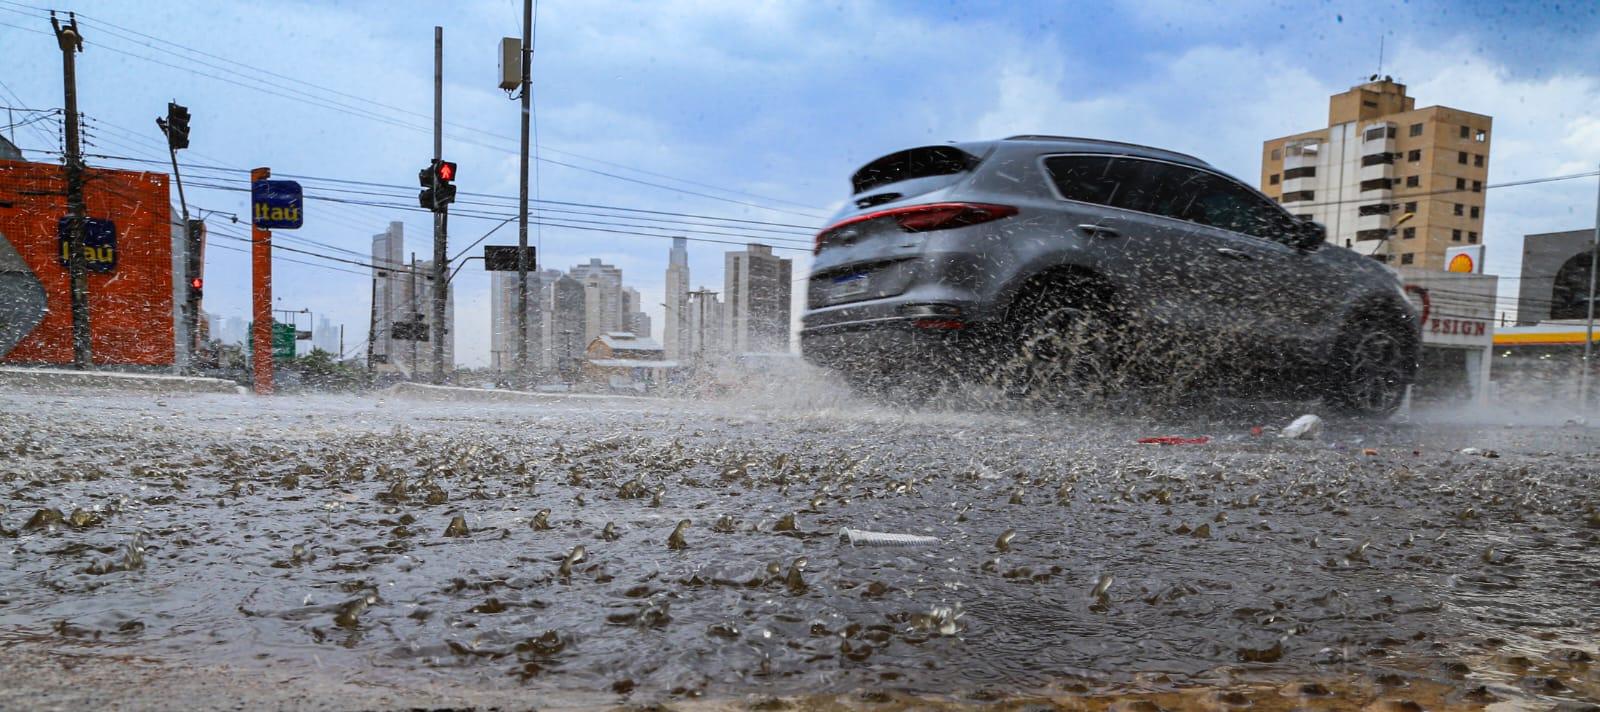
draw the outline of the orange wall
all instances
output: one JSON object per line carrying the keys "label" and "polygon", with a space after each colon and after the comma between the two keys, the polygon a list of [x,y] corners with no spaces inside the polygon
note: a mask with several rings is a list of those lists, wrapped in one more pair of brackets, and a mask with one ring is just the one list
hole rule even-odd
{"label": "orange wall", "polygon": [[[96,363],[111,365],[168,365],[174,362],[172,243],[168,179],[166,174],[99,169],[87,169],[84,192],[88,217],[112,220],[116,225],[117,265],[112,273],[88,273],[92,352]],[[20,254],[45,289],[48,309],[41,323],[10,352],[0,357],[0,363],[72,363],[70,281],[67,269],[59,263],[57,248],[57,221],[66,214],[64,171],[61,165],[0,160],[0,231]]]}

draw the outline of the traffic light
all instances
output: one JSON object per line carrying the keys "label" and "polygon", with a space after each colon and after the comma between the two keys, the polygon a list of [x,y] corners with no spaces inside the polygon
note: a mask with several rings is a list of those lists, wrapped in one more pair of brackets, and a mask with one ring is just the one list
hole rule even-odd
{"label": "traffic light", "polygon": [[203,279],[199,277],[195,277],[189,280],[189,300],[192,302],[198,302],[202,299],[203,293]]}
{"label": "traffic light", "polygon": [[189,146],[190,120],[190,113],[187,108],[169,101],[167,118],[164,127],[166,131],[170,146],[173,150],[184,149]]}
{"label": "traffic light", "polygon": [[430,166],[419,171],[419,184],[423,189],[419,194],[419,202],[422,207],[434,212],[445,210],[447,205],[455,201],[456,189],[454,182],[457,172],[457,165],[453,162],[433,160]]}

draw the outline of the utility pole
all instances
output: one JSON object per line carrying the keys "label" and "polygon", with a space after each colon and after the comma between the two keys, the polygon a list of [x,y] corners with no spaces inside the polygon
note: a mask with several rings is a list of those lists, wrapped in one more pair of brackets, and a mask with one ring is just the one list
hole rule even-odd
{"label": "utility pole", "polygon": [[86,263],[83,252],[86,211],[83,193],[83,166],[80,143],[80,134],[75,75],[75,54],[84,48],[75,13],[69,13],[68,25],[62,25],[52,10],[51,20],[63,57],[63,71],[65,102],[65,164],[68,222],[68,267],[70,278],[73,356],[75,369],[83,370],[92,367],[91,335]]}
{"label": "utility pole", "polygon": [[1589,397],[1593,368],[1592,353],[1593,349],[1597,270],[1600,270],[1600,189],[1597,189],[1596,223],[1591,245],[1591,259],[1587,305],[1586,334],[1580,392],[1580,410],[1587,412],[1589,405]]}
{"label": "utility pole", "polygon": [[520,53],[520,140],[519,229],[517,267],[518,282],[517,293],[517,329],[516,366],[517,378],[522,386],[526,387],[529,378],[528,365],[528,268],[527,260],[528,240],[531,87],[532,0],[524,0],[523,29]]}
{"label": "utility pole", "polygon": [[339,327],[339,358],[342,362],[345,352],[345,336],[344,332],[345,330],[344,325],[342,322]]}
{"label": "utility pole", "polygon": [[[448,202],[434,213],[434,255],[432,265],[432,355],[433,365],[431,382],[436,385],[443,384],[444,378],[445,315],[449,287],[446,281]],[[436,167],[442,160],[442,27],[436,25],[434,35],[434,106],[433,157]]]}
{"label": "utility pole", "polygon": [[371,291],[369,319],[369,329],[367,343],[366,370],[370,375],[374,369],[374,349],[375,343],[378,305],[376,301],[377,281],[380,276],[388,276],[384,272],[375,272],[371,282]]}
{"label": "utility pole", "polygon": [[196,351],[200,343],[198,322],[202,281],[201,273],[203,266],[202,250],[203,222],[191,221],[175,152],[189,146],[189,123],[190,115],[187,108],[169,101],[167,117],[157,117],[156,122],[167,138],[174,179],[178,191],[182,221],[184,228],[186,298],[184,305],[184,325],[188,339],[184,352],[177,355],[180,369],[186,365],[187,357]]}
{"label": "utility pole", "polygon": [[420,310],[417,277],[418,270],[416,256],[414,251],[411,256],[410,285],[410,293],[409,297],[412,326],[408,328],[411,342],[411,356],[408,366],[408,374],[411,380],[416,380],[418,351],[417,342],[421,333],[425,333],[422,328],[421,318],[422,314]]}

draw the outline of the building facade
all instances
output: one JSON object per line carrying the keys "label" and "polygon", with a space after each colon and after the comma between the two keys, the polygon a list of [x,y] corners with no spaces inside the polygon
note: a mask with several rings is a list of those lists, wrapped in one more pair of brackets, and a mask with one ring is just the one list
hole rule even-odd
{"label": "building facade", "polygon": [[[397,370],[408,375],[432,368],[431,338],[444,338],[444,362],[446,370],[453,369],[454,314],[453,293],[446,296],[445,322],[441,331],[432,324],[432,261],[418,261],[409,264],[405,256],[403,223],[395,221],[383,232],[373,236],[372,251],[373,277],[370,347],[372,364],[381,369]],[[408,338],[418,333],[426,333],[428,340]]]}
{"label": "building facade", "polygon": [[585,319],[587,330],[583,343],[587,343],[603,333],[618,331],[624,329],[624,314],[622,300],[622,271],[614,266],[602,263],[599,258],[592,258],[589,263],[575,266],[569,271],[569,275],[583,285],[585,292]]}
{"label": "building facade", "polygon": [[1587,319],[1592,253],[1596,237],[1594,229],[1584,229],[1554,233],[1524,235],[1518,298],[1517,321],[1518,325],[1531,325],[1549,321]]}
{"label": "building facade", "polygon": [[[1385,77],[1371,81],[1330,98],[1328,127],[1265,141],[1262,150],[1261,189],[1292,213],[1326,225],[1329,241],[1391,264],[1436,270],[1444,268],[1445,250],[1454,245],[1477,244],[1482,240],[1492,118],[1486,115],[1440,106],[1417,109],[1405,86]],[[1405,213],[1414,216],[1400,224]]]}
{"label": "building facade", "polygon": [[723,333],[726,338],[726,349],[729,354],[789,352],[790,345],[790,300],[792,284],[792,261],[774,256],[770,246],[751,242],[745,251],[725,253],[725,307],[723,311]]}
{"label": "building facade", "polygon": [[589,331],[587,301],[588,290],[576,279],[568,275],[561,275],[548,281],[543,293],[548,317],[544,322],[544,344],[542,364],[546,372],[553,373],[562,381],[570,382],[577,379],[587,342],[585,338]]}
{"label": "building facade", "polygon": [[724,306],[717,293],[702,286],[699,290],[689,293],[687,305],[687,359],[681,359],[697,364],[719,357],[725,353]]}
{"label": "building facade", "polygon": [[[491,332],[490,369],[497,371],[511,371],[515,368],[517,334],[518,284],[519,278],[517,272],[491,272]],[[527,321],[527,336],[526,347],[530,369],[539,370],[548,306],[545,296],[547,281],[561,277],[558,269],[528,272]]]}
{"label": "building facade", "polygon": [[688,316],[690,276],[687,253],[687,238],[674,236],[665,278],[663,340],[664,353],[667,359],[683,359],[690,351],[690,332],[688,328]]}

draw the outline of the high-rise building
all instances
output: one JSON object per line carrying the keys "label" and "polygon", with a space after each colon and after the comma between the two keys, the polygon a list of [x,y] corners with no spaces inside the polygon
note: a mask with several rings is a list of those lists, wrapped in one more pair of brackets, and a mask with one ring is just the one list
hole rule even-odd
{"label": "high-rise building", "polygon": [[322,350],[334,355],[336,359],[341,356],[340,351],[340,340],[339,327],[331,322],[326,316],[319,316],[313,328],[312,344],[313,348]]}
{"label": "high-rise building", "polygon": [[[509,371],[515,369],[519,277],[517,272],[491,272],[491,339],[490,368],[496,371]],[[528,272],[527,321],[527,349],[529,369],[535,371],[540,370],[545,317],[547,309],[541,300],[547,280],[561,277],[559,269]]]}
{"label": "high-rise building", "polygon": [[637,289],[627,287],[622,290],[623,304],[623,319],[622,330],[632,333],[639,338],[647,339],[651,337],[651,318],[643,311],[641,296]]}
{"label": "high-rise building", "polygon": [[[1444,266],[1446,248],[1481,242],[1492,118],[1486,115],[1438,106],[1416,109],[1404,86],[1387,77],[1377,78],[1330,98],[1328,127],[1270,140],[1263,144],[1261,189],[1294,214],[1325,224],[1329,241],[1389,263],[1438,270]],[[1402,224],[1397,221],[1407,212],[1415,216]]]}
{"label": "high-rise building", "polygon": [[686,331],[688,336],[685,355],[680,361],[697,362],[720,357],[725,351],[724,306],[717,293],[703,287],[688,294]]}
{"label": "high-rise building", "polygon": [[[404,257],[403,223],[392,221],[385,232],[373,236],[373,288],[371,349],[374,364],[388,365],[407,374],[430,369],[432,355],[431,338],[444,338],[444,360],[446,369],[453,368],[453,293],[447,295],[443,332],[432,324],[432,261],[418,261],[410,265]],[[405,338],[413,329],[428,336],[428,341]],[[423,324],[420,328],[408,324]]]}
{"label": "high-rise building", "polygon": [[583,285],[585,292],[585,319],[586,329],[584,341],[585,345],[603,333],[618,331],[624,329],[624,316],[622,301],[622,270],[602,262],[599,258],[592,258],[589,263],[575,266],[569,271],[569,275]]}
{"label": "high-rise building", "polygon": [[683,360],[690,354],[690,339],[688,309],[690,276],[687,253],[687,238],[674,236],[665,278],[663,342],[665,358],[669,360]]}
{"label": "high-rise building", "polygon": [[745,251],[725,253],[725,306],[723,317],[726,350],[733,355],[748,353],[788,353],[790,340],[790,305],[792,261],[774,256],[770,246],[751,242]]}
{"label": "high-rise building", "polygon": [[582,283],[570,276],[557,273],[557,277],[548,281],[544,291],[547,314],[544,341],[546,345],[543,362],[546,369],[557,374],[561,380],[569,382],[576,380],[580,371],[584,352],[590,340],[585,338],[589,330],[587,322],[587,290]]}

